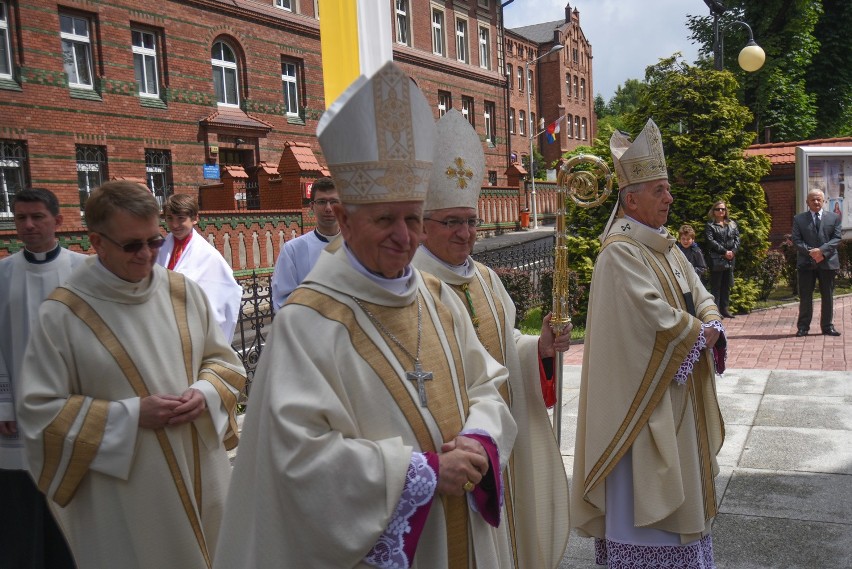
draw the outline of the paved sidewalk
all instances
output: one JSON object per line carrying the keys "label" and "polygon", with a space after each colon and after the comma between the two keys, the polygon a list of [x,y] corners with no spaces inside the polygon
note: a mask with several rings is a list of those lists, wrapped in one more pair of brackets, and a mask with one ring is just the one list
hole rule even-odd
{"label": "paved sidewalk", "polygon": [[[835,299],[835,326],[843,335],[837,338],[813,334],[800,339],[794,336],[797,305],[787,305],[725,320],[730,347],[727,372],[716,381],[726,428],[726,439],[718,458],[721,471],[716,483],[719,512],[712,531],[717,569],[800,569],[852,567],[852,312],[852,295]],[[562,452],[569,478],[572,472],[582,346],[572,346],[564,371]],[[572,536],[560,569],[595,568],[592,540]]]}

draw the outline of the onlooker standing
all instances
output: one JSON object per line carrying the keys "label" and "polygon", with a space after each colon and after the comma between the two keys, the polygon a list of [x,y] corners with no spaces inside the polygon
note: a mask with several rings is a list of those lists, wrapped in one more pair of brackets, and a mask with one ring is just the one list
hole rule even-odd
{"label": "onlooker standing", "polygon": [[0,567],[39,569],[75,567],[67,545],[41,493],[28,473],[23,439],[19,435],[14,403],[22,383],[21,368],[24,353],[41,304],[88,256],[63,249],[57,242],[55,234],[63,219],[56,196],[49,190],[34,188],[18,192],[13,203],[14,221],[18,236],[25,246],[23,250],[0,261],[0,504]]}
{"label": "onlooker standing", "polygon": [[715,202],[708,213],[709,222],[707,223],[705,236],[710,253],[711,289],[716,304],[722,316],[728,318],[734,318],[729,309],[730,290],[733,285],[733,273],[736,255],[740,244],[739,232],[736,222],[728,218],[728,210],[723,200]]}
{"label": "onlooker standing", "polygon": [[707,270],[706,263],[702,252],[695,240],[696,235],[692,226],[688,224],[684,224],[680,228],[678,233],[679,237],[678,242],[678,247],[690,263],[694,268],[699,277],[703,277]]}
{"label": "onlooker standing", "polygon": [[272,291],[273,310],[277,312],[293,291],[304,279],[316,263],[322,250],[339,235],[340,230],[333,209],[340,201],[338,192],[331,178],[325,177],[316,180],[312,186],[311,204],[317,223],[316,228],[311,232],[286,242],[280,252],[276,262],[271,283]]}
{"label": "onlooker standing", "polygon": [[183,274],[200,285],[210,302],[215,318],[227,341],[231,343],[238,318],[243,289],[235,280],[232,269],[218,250],[193,230],[198,223],[199,206],[196,197],[186,194],[177,194],[169,197],[163,205],[163,213],[169,233],[163,246],[157,254],[157,264]]}
{"label": "onlooker standing", "polygon": [[823,211],[824,195],[820,189],[812,189],[807,196],[809,211],[794,215],[792,240],[797,250],[797,273],[799,288],[800,302],[796,336],[800,337],[808,334],[813,310],[813,292],[818,279],[821,298],[821,307],[820,326],[823,334],[831,336],[841,336],[833,325],[833,294],[835,277],[840,267],[837,248],[841,240],[841,222],[839,216],[829,211]]}

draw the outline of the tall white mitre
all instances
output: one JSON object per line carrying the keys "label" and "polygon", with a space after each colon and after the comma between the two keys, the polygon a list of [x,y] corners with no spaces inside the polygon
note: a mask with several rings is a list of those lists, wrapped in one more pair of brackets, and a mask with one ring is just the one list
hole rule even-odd
{"label": "tall white mitre", "polygon": [[330,171],[343,203],[358,204],[424,200],[428,189],[436,132],[435,123],[431,108],[422,93],[406,74],[393,62],[388,62],[369,78],[362,76],[355,80],[324,113],[318,124],[317,135]]}
{"label": "tall white mitre", "polygon": [[463,207],[477,209],[479,195],[485,170],[485,158],[481,140],[466,118],[457,110],[451,108],[437,123],[437,140],[428,193],[424,206],[424,212],[450,208]]}
{"label": "tall white mitre", "polygon": [[612,135],[610,141],[610,148],[619,185],[619,198],[602,233],[599,237],[601,243],[605,239],[617,216],[621,203],[621,190],[630,185],[656,180],[668,178],[661,134],[659,129],[652,119],[649,119],[641,132],[632,143],[628,135],[617,130]]}
{"label": "tall white mitre", "polygon": [[632,143],[627,135],[617,130],[612,135],[610,141],[610,148],[620,188],[630,185],[660,179],[667,179],[668,175],[660,130],[650,118],[641,132]]}

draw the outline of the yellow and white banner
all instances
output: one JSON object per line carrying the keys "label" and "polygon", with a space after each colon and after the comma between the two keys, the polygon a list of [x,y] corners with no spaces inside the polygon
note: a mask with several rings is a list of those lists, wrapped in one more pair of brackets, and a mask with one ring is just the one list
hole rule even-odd
{"label": "yellow and white banner", "polygon": [[319,0],[321,48],[322,54],[325,104],[327,109],[341,93],[360,75],[369,77],[385,64],[393,58],[392,49],[390,3],[386,0]]}

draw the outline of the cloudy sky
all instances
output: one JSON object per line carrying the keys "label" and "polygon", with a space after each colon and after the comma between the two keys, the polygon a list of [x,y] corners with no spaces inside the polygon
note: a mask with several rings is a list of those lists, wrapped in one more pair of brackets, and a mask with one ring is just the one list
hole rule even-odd
{"label": "cloudy sky", "polygon": [[[592,45],[594,82],[594,95],[601,94],[607,102],[613,95],[617,87],[627,79],[644,79],[645,68],[679,50],[690,64],[697,56],[697,48],[689,39],[686,15],[709,15],[709,10],[702,0],[571,0],[570,6],[579,10],[581,27]],[[505,27],[510,28],[563,19],[567,0],[515,0],[504,9]]]}

